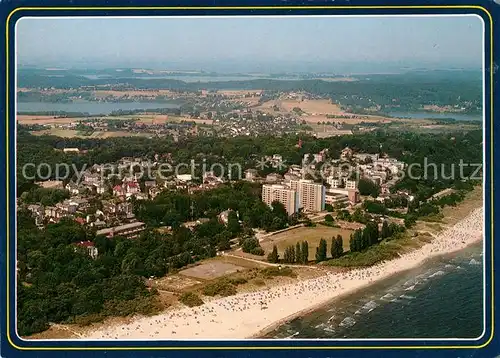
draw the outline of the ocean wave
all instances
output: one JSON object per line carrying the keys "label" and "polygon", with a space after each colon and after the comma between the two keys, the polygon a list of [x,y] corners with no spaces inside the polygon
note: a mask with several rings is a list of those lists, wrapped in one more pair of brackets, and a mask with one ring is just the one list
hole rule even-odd
{"label": "ocean wave", "polygon": [[432,278],[437,276],[441,276],[445,274],[445,272],[440,270],[430,275],[428,278]]}
{"label": "ocean wave", "polygon": [[394,298],[394,295],[390,293],[388,293],[379,298],[382,300],[387,301],[391,301],[392,298]]}
{"label": "ocean wave", "polygon": [[469,263],[469,265],[481,265],[481,262],[478,261],[474,259],[471,259]]}
{"label": "ocean wave", "polygon": [[368,310],[370,311],[376,308],[377,306],[378,308],[378,304],[374,301],[372,301],[374,300],[370,301],[364,305],[363,305],[362,309]]}
{"label": "ocean wave", "polygon": [[333,326],[327,326],[322,330],[330,333],[334,333],[336,332]]}
{"label": "ocean wave", "polygon": [[355,325],[356,321],[354,318],[350,317],[347,317],[342,320],[342,321],[339,325],[339,326],[349,328]]}
{"label": "ocean wave", "polygon": [[403,294],[398,297],[402,298],[407,299],[409,300],[412,300],[416,298],[416,297]]}
{"label": "ocean wave", "polygon": [[414,286],[410,286],[405,289],[405,291],[410,291],[414,290],[414,289],[416,285],[412,285]]}

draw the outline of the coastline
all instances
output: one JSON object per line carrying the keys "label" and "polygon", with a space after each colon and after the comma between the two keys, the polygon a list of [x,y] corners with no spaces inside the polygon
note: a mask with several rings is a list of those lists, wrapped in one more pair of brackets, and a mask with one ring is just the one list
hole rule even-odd
{"label": "coastline", "polygon": [[268,288],[257,292],[241,293],[234,296],[210,300],[200,307],[173,309],[151,317],[140,317],[133,319],[131,323],[111,326],[88,332],[80,337],[87,339],[230,339],[257,338],[275,329],[286,322],[315,310],[339,298],[353,293],[392,276],[417,267],[430,258],[456,252],[483,239],[483,208],[476,208],[465,218],[442,232],[433,240],[420,248],[389,261],[367,268],[354,269],[346,273],[329,273],[320,277],[301,281],[290,284]]}
{"label": "coastline", "polygon": [[426,264],[430,260],[440,257],[445,257],[474,246],[478,244],[481,241],[474,241],[465,246],[453,251],[446,252],[427,257],[416,265],[396,272],[388,276],[369,283],[365,287],[360,287],[355,290],[348,292],[316,305],[314,307],[310,307],[295,313],[278,321],[274,322],[257,333],[251,336],[245,338],[252,339],[271,339],[262,337],[295,319],[303,317],[313,312],[321,309],[343,299],[347,298],[372,286],[381,283],[386,280],[390,280],[395,277],[406,273]]}

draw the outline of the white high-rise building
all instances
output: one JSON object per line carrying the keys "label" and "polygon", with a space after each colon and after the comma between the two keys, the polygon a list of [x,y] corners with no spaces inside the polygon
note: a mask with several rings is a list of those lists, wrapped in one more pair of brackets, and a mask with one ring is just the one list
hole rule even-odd
{"label": "white high-rise building", "polygon": [[288,214],[291,215],[298,211],[298,196],[296,191],[290,188],[283,185],[275,184],[264,184],[262,188],[262,199],[266,204],[271,205],[273,201],[277,201],[283,204]]}
{"label": "white high-rise building", "polygon": [[302,180],[290,180],[290,188],[298,193],[299,203],[299,208],[303,208],[306,212],[318,212],[324,210],[325,206],[325,187],[321,184],[315,183],[311,180],[300,179]]}

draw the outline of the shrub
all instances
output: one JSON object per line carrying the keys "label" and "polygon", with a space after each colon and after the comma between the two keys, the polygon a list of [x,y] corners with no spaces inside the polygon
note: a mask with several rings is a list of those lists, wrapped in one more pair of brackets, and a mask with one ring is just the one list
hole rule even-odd
{"label": "shrub", "polygon": [[242,243],[242,250],[243,252],[261,256],[265,254],[259,243],[258,239],[254,238],[246,238]]}
{"label": "shrub", "polygon": [[235,277],[228,278],[228,282],[232,284],[237,286],[238,285],[244,284],[248,282],[244,277],[239,276],[235,276]]}
{"label": "shrub", "polygon": [[256,247],[254,248],[249,252],[254,255],[263,256],[264,254],[264,249],[263,251],[262,247]]}
{"label": "shrub", "polygon": [[196,294],[192,292],[185,292],[187,293],[183,293],[179,299],[180,302],[189,307],[193,307],[202,305],[204,303],[200,297]]}
{"label": "shrub", "polygon": [[209,284],[205,286],[202,293],[208,296],[213,296],[211,297],[218,295],[225,297],[233,295],[237,293],[235,286],[225,279],[223,279]]}
{"label": "shrub", "polygon": [[263,286],[265,285],[265,281],[261,279],[256,279],[252,282],[256,285],[259,286]]}
{"label": "shrub", "polygon": [[297,276],[293,270],[291,268],[287,267],[268,267],[270,268],[266,268],[261,271],[264,277],[269,277],[286,276],[295,278]]}

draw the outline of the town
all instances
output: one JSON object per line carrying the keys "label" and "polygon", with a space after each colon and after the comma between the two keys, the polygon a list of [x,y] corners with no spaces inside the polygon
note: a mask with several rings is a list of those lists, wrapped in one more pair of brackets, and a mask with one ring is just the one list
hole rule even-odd
{"label": "town", "polygon": [[[81,173],[79,182],[64,180],[49,180],[36,183],[40,188],[62,192],[61,201],[48,206],[41,202],[25,204],[22,194],[18,202],[18,211],[26,208],[30,211],[38,227],[42,228],[51,223],[56,223],[65,218],[72,219],[81,225],[95,230],[95,235],[103,235],[109,238],[116,236],[134,239],[146,228],[145,223],[138,221],[134,213],[132,203],[142,200],[152,200],[163,191],[181,191],[190,194],[210,190],[236,181],[216,175],[213,171],[202,172],[202,178],[197,178],[195,172],[166,176],[160,175],[162,164],[168,163],[168,155],[161,157],[156,154],[154,163],[144,158],[122,158],[116,163],[95,164]],[[346,209],[352,214],[356,209],[363,208],[363,202],[371,199],[382,203],[386,200],[403,200],[410,203],[414,197],[407,191],[390,191],[397,181],[398,173],[404,170],[405,163],[385,155],[362,153],[356,153],[347,146],[338,154],[339,159],[330,159],[328,148],[312,154],[305,154],[301,165],[293,164],[286,167],[280,154],[262,158],[260,164],[276,170],[262,177],[257,169],[247,169],[239,179],[262,185],[261,200],[271,207],[274,202],[281,203],[289,216],[301,213],[311,218],[321,218],[335,210]],[[97,250],[90,241],[75,244],[87,247],[93,257],[97,257]],[[192,229],[203,222],[203,217],[196,221],[183,223]],[[222,223],[227,224],[227,210],[218,214]],[[78,155],[78,148],[63,148],[64,152]],[[450,189],[446,189],[437,195],[433,198],[452,193]],[[362,196],[358,187],[360,180],[362,185]],[[286,169],[283,176],[276,171]]]}

